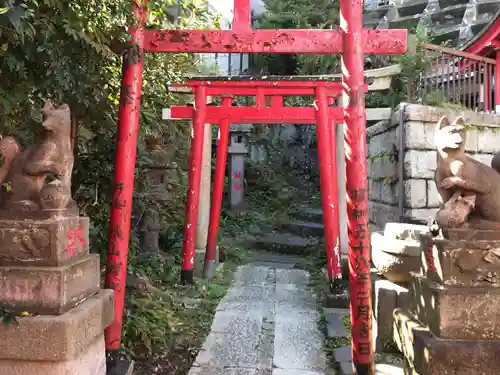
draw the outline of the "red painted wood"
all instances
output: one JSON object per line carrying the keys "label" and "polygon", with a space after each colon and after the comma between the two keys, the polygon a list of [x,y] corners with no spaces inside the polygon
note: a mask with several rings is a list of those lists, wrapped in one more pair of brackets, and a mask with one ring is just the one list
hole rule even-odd
{"label": "red painted wood", "polygon": [[[203,272],[205,278],[212,279],[216,258],[216,253],[217,239],[219,228],[224,186],[225,175],[228,147],[229,142],[230,122],[227,118],[222,118],[219,124],[219,139],[217,147],[216,166],[215,170],[211,204],[210,209],[210,216],[208,232],[207,245],[205,256],[204,270]],[[222,103],[223,107],[230,107],[232,104],[232,97],[224,97]]]}
{"label": "red painted wood", "polygon": [[374,375],[374,354],[372,336],[372,320],[371,265],[370,240],[368,222],[368,192],[367,169],[365,93],[363,89],[364,79],[364,53],[363,46],[358,42],[362,36],[363,24],[362,20],[363,6],[363,0],[340,0],[342,27],[344,31],[343,76],[347,97],[344,103],[345,113],[344,127],[345,131],[347,207],[349,240],[348,254],[350,275],[349,280],[349,286],[352,334],[352,356],[354,373],[358,375]]}
{"label": "red painted wood", "polygon": [[484,111],[489,112],[490,110],[491,102],[490,104],[491,92],[490,83],[492,78],[491,74],[491,70],[488,64],[483,64],[482,67],[484,70],[484,91],[483,89],[484,95]]}
{"label": "red painted wood", "polygon": [[335,147],[332,147],[332,132],[335,133],[335,128],[331,126],[333,123],[329,114],[329,103],[324,87],[318,87],[316,90],[315,100],[317,129],[316,133],[318,148],[320,175],[320,185],[325,237],[325,244],[328,275],[330,280],[338,279],[342,278],[339,259],[336,259],[335,247],[338,246],[339,237],[338,208],[338,194],[336,168]]}
{"label": "red painted wood", "polygon": [[500,51],[497,51],[496,56],[495,77],[495,108],[494,108],[497,114],[500,114]]}
{"label": "red painted wood", "polygon": [[[256,30],[246,33],[239,32],[232,30],[146,30],[146,37],[145,48],[146,52],[163,53],[269,53],[294,54],[339,54],[343,52],[342,32],[338,30],[285,29],[281,30]],[[360,39],[365,54],[401,54],[406,52],[407,30],[389,29],[381,30],[365,29]]]}
{"label": "red painted wood", "polygon": [[[173,85],[172,87],[179,88],[189,87],[192,91],[195,87],[202,86],[207,86],[207,95],[214,96],[219,96],[229,94],[236,96],[256,96],[260,95],[269,96],[314,96],[315,88],[320,87],[325,87],[327,96],[334,99],[341,95],[343,90],[342,83],[338,81],[292,80],[211,80],[188,80],[186,83]],[[364,91],[368,92],[368,85],[364,83]]]}
{"label": "red painted wood", "polygon": [[184,83],[173,85],[173,87],[186,87],[184,86],[193,87],[199,86],[218,87],[223,87],[232,89],[237,88],[276,88],[274,89],[283,88],[296,88],[294,89],[306,88],[327,87],[331,88],[342,89],[342,83],[338,80],[297,80],[280,78],[282,79],[262,80],[257,79],[241,80],[228,78],[228,79],[219,80],[203,79],[190,79]]}
{"label": "red painted wood", "polygon": [[[210,30],[145,30],[131,28],[132,42],[145,52],[199,53],[291,53],[328,54],[343,53],[348,66],[347,72],[354,77],[345,76],[351,102],[347,107],[346,116],[347,132],[346,141],[352,162],[348,162],[348,183],[352,183],[350,197],[359,197],[366,181],[366,132],[364,128],[363,54],[400,54],[406,52],[407,30],[363,30],[361,20],[362,6],[360,0],[342,0],[343,26],[348,32],[344,35],[342,30],[250,30],[249,0],[235,0],[236,8],[233,29],[228,31]],[[115,290],[115,320],[106,331],[106,350],[116,350],[120,345],[126,269],[130,228],[131,208],[139,117],[140,98],[142,87],[142,58],[128,66],[124,65],[115,174],[116,187],[112,208],[106,284]],[[201,169],[201,157],[203,145],[202,128],[205,122],[220,122],[221,116],[212,115],[211,121],[203,115],[206,105],[200,103],[200,96],[206,97],[208,90],[197,86],[198,96],[194,121],[195,135],[193,139],[187,213],[187,222],[196,225],[197,207],[196,190],[199,194],[199,182],[195,181]],[[304,123],[314,123],[314,108],[272,108],[252,109],[241,107],[234,108],[228,118],[249,123],[281,123],[285,122]],[[368,320],[353,315],[353,334],[354,362],[358,375],[373,374],[373,352],[369,347],[366,355],[360,351],[366,341],[371,342],[371,319],[366,327],[362,324]],[[357,199],[362,206],[353,208],[353,200],[350,206],[350,255],[351,271],[362,264],[363,257],[353,255],[353,249],[358,249],[362,255],[370,251],[359,246],[370,241],[358,241],[358,247],[354,247],[361,230],[351,225],[368,223],[365,219],[357,220],[355,212],[367,215],[366,198],[361,199]],[[147,0],[132,0],[135,19],[144,25],[147,16]],[[193,229],[186,226],[184,244],[184,263],[192,264],[192,256]],[[368,290],[365,286],[357,287],[352,283],[370,281],[361,279],[359,271],[356,278],[351,277],[351,291]],[[339,117],[339,108],[329,108],[328,116],[336,121]],[[350,309],[359,315],[360,302],[353,301]],[[189,269],[190,265],[183,264],[183,282]],[[206,109],[208,114],[222,109],[212,107]],[[307,86],[288,86],[297,89],[296,93]],[[279,99],[272,99],[273,106],[278,107]],[[312,81],[313,87],[323,87],[316,81]],[[361,297],[356,294],[351,294],[351,300]],[[372,299],[368,296],[368,306]]]}
{"label": "red painted wood", "polygon": [[477,39],[469,46],[464,50],[467,52],[480,55],[485,56],[491,55],[492,51],[494,53],[491,48],[491,45],[500,39],[500,17],[498,17],[494,23]]}
{"label": "red painted wood", "polygon": [[[337,160],[337,124],[341,123],[339,120],[329,118],[329,122],[330,132],[329,136],[330,138],[329,143],[332,151],[331,158],[331,164],[332,172],[331,170],[333,188],[336,205],[334,208],[333,219],[333,227],[335,227],[333,249],[333,255],[329,260],[334,263],[329,268],[329,277],[331,289],[334,290],[335,283],[340,283],[342,279],[341,251],[340,246],[340,222],[339,207],[338,192],[339,194],[338,185],[338,175],[337,171],[338,167]],[[335,105],[335,98],[328,97],[328,105],[331,106]]]}
{"label": "red painted wood", "polygon": [[232,30],[239,32],[249,32],[251,29],[251,9],[250,0],[234,0],[234,7],[233,14],[234,12],[233,25]]}
{"label": "red painted wood", "polygon": [[192,284],[194,280],[193,270],[194,264],[196,232],[198,217],[199,201],[203,153],[203,149],[204,127],[207,122],[207,104],[206,106],[207,96],[206,87],[201,86],[196,88],[195,93],[195,109],[191,111],[193,122],[193,135],[191,143],[190,160],[190,165],[188,175],[188,188],[186,208],[186,215],[184,231],[183,252],[183,256],[181,272],[181,283],[186,284]]}
{"label": "red painted wood", "polygon": [[[109,238],[105,282],[106,289],[114,289],[114,318],[112,323],[105,331],[106,350],[110,352],[120,349],[123,321],[123,316],[125,299],[126,273],[129,248],[130,228],[136,159],[143,74],[143,58],[138,58],[137,53],[142,55],[143,35],[144,29],[140,26],[130,30],[132,40],[138,48],[125,55],[123,65],[117,140],[114,177],[114,188],[110,220]],[[145,21],[147,14],[147,0],[142,0],[140,4],[136,0],[132,2],[134,9],[134,15],[137,20]]]}
{"label": "red painted wood", "polygon": [[[237,87],[221,87],[213,87],[207,86],[207,94],[210,96],[219,96],[227,94],[231,94],[237,96],[256,96],[258,90],[257,88]],[[299,88],[288,87],[284,88],[265,88],[265,96],[314,96],[314,87],[308,88]],[[335,98],[341,95],[342,88],[332,88],[326,87],[328,95]]]}
{"label": "red painted wood", "polygon": [[[246,124],[250,123],[277,124],[289,123],[298,124],[312,124],[316,122],[315,111],[314,107],[284,107],[280,108],[278,113],[275,108],[269,107],[258,109],[255,107],[233,107],[229,108],[208,106],[206,112],[206,123],[220,123],[221,120],[227,118],[231,124]],[[192,118],[194,112],[193,107],[185,106],[172,106],[170,109],[172,119],[188,119]],[[331,119],[336,119],[337,122],[342,122],[344,116],[342,107],[332,107],[328,109],[328,114]]]}

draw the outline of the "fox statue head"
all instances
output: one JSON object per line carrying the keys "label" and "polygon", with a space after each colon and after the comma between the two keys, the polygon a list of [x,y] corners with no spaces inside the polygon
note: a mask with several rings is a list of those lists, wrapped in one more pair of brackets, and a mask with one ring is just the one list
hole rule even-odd
{"label": "fox statue head", "polygon": [[465,133],[465,120],[461,117],[457,117],[451,124],[447,117],[443,116],[437,123],[435,131],[435,141],[437,149],[441,153],[451,153],[464,151],[466,134]]}

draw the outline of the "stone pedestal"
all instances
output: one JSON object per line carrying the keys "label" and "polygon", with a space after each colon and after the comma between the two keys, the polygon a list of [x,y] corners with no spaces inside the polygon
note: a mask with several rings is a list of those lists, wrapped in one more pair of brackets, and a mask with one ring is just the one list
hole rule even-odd
{"label": "stone pedestal", "polygon": [[500,269],[500,241],[500,236],[490,231],[474,231],[452,230],[445,233],[447,238],[434,238],[429,234],[422,234],[422,263],[420,273],[412,272],[409,290],[409,307],[405,309],[397,309],[394,314],[394,338],[400,350],[404,353],[406,361],[406,374],[419,375],[486,375],[500,372],[500,363],[497,359],[500,352],[499,313],[497,308],[500,301],[500,288],[497,282],[497,277]]}
{"label": "stone pedestal", "polygon": [[0,325],[0,375],[106,375],[106,360],[104,344],[104,330],[113,321],[113,291],[100,289],[100,278],[99,255],[89,255],[88,219],[74,216],[39,220],[29,219],[21,220],[0,220],[0,303],[12,307],[12,313],[17,315],[17,324]]}
{"label": "stone pedestal", "polygon": [[373,330],[374,348],[376,352],[387,352],[386,348],[393,343],[393,325],[392,318],[394,310],[398,308],[406,308],[408,304],[407,298],[408,292],[406,285],[397,284],[378,275],[372,271],[373,315]]}
{"label": "stone pedestal", "polygon": [[383,232],[376,232],[371,235],[372,253],[372,259],[377,272],[382,275],[387,279],[395,283],[408,283],[410,272],[420,269],[420,247],[419,234],[428,231],[427,227],[419,225],[396,223],[387,223]]}

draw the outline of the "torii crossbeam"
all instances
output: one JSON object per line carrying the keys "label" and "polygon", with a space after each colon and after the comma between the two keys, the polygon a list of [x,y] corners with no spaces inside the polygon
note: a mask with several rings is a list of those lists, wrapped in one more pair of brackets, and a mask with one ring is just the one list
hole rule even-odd
{"label": "torii crossbeam", "polygon": [[[339,30],[251,30],[250,0],[234,0],[233,30],[146,30],[144,26],[147,19],[147,0],[131,0],[138,25],[130,29],[132,43],[124,59],[118,128],[113,201],[111,214],[106,286],[115,290],[115,318],[112,324],[106,331],[106,347],[109,352],[119,349],[121,337],[132,204],[142,85],[143,63],[142,55],[146,52],[179,53],[267,53],[342,54],[342,67],[344,91],[344,120],[349,241],[350,288],[352,331],[353,365],[356,375],[374,374],[372,334],[372,320],[370,268],[370,245],[368,227],[368,196],[366,154],[366,117],[364,93],[364,54],[400,54],[406,52],[407,30],[363,30],[362,20],[363,0],[340,0],[341,22]],[[188,207],[193,207],[198,198],[193,187],[201,182],[192,177],[189,182]],[[199,153],[203,142],[202,137],[194,137],[192,147]],[[184,240],[184,251],[194,251],[194,242]],[[198,212],[188,211],[187,215],[196,217]],[[322,200],[331,199],[322,192]],[[327,100],[325,94],[317,100]],[[320,116],[329,116],[326,112]],[[195,110],[194,119],[198,116]]]}

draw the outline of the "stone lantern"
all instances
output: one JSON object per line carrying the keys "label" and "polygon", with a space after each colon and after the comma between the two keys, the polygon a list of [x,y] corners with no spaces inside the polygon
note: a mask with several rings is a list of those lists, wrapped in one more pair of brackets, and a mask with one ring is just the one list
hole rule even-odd
{"label": "stone lantern", "polygon": [[167,175],[168,171],[167,158],[167,154],[164,148],[164,140],[161,136],[152,134],[146,136],[144,141],[147,153],[152,163],[147,168],[146,176],[148,184],[147,190],[143,192],[142,196],[146,198],[147,203],[145,209],[141,222],[140,230],[141,234],[141,239],[140,243],[142,252],[146,254],[157,253],[161,251],[159,247],[159,233],[162,229],[158,210],[158,206],[165,202],[167,198]]}
{"label": "stone lantern", "polygon": [[244,169],[245,161],[245,157],[248,153],[248,135],[254,126],[250,124],[233,124],[230,128],[230,139],[228,152],[229,156],[229,171],[230,175],[229,200],[230,211],[234,213],[240,213],[244,208],[244,179],[245,173]]}

